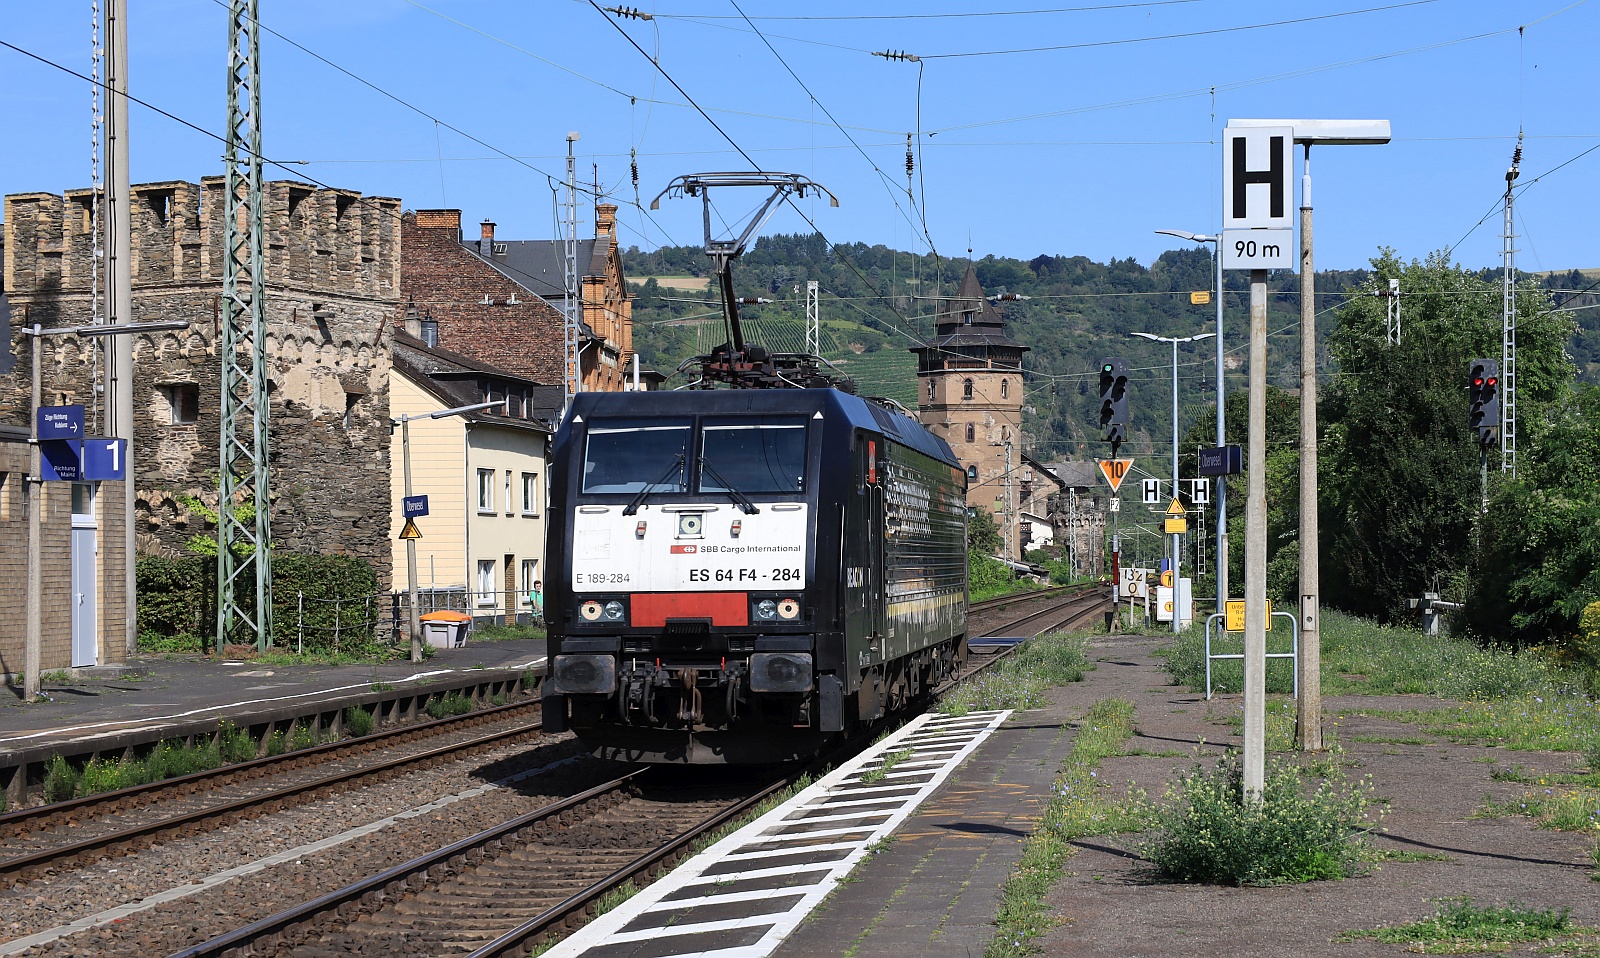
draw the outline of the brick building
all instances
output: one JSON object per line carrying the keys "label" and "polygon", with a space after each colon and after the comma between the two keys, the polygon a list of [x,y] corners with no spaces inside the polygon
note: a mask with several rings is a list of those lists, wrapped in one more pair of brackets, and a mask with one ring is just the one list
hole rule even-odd
{"label": "brick building", "polygon": [[[499,240],[493,222],[483,221],[478,240],[463,240],[460,209],[418,210],[405,215],[402,263],[402,301],[438,323],[438,345],[541,384],[562,385],[565,379],[564,244],[557,240]],[[579,336],[582,385],[584,391],[618,391],[624,389],[633,355],[631,306],[616,235],[616,205],[597,204],[595,239],[579,241],[577,263],[581,287],[582,323]]]}
{"label": "brick building", "polygon": [[935,339],[911,350],[918,355],[919,420],[948,442],[968,473],[968,506],[992,512],[1004,535],[1009,523],[1010,560],[1022,558],[1021,480],[1024,448],[1020,424],[1023,402],[1022,354],[1030,348],[1008,337],[1000,307],[988,301],[972,267],[968,266],[955,297],[942,301]]}
{"label": "brick building", "polygon": [[[265,185],[267,352],[271,366],[271,446],[273,531],[277,550],[352,554],[369,560],[384,581],[390,568],[388,387],[391,358],[390,320],[400,303],[400,202],[279,180]],[[188,331],[139,335],[133,340],[135,430],[133,444],[137,531],[140,553],[181,553],[194,535],[213,535],[219,453],[221,363],[217,355],[224,251],[224,180],[213,176],[198,184],[176,181],[137,185],[131,190],[133,311],[136,321],[188,320]],[[5,197],[3,290],[10,305],[14,368],[0,378],[0,431],[0,601],[20,609],[22,576],[5,575],[24,547],[19,502],[17,448],[26,460],[26,444],[5,438],[29,427],[30,341],[14,332],[23,325],[66,326],[91,324],[92,232],[90,190],[62,194],[30,193]],[[97,663],[121,661],[125,654],[122,544],[119,483],[45,484],[44,669],[91,663],[69,653],[69,530],[95,528],[100,607]],[[49,337],[41,343],[46,403],[83,403],[91,423],[99,417],[94,346],[86,338]],[[0,630],[0,657],[9,671],[21,653],[21,630]]]}

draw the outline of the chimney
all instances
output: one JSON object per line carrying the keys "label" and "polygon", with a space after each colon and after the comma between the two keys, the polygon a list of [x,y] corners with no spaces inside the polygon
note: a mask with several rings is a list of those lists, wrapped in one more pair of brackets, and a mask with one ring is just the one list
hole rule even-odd
{"label": "chimney", "polygon": [[481,231],[479,247],[480,255],[487,259],[493,257],[493,245],[496,225],[492,220],[484,219],[479,226]]}
{"label": "chimney", "polygon": [[418,228],[429,229],[444,229],[453,230],[457,240],[461,240],[461,211],[457,209],[430,209],[416,211],[416,224]]}
{"label": "chimney", "polygon": [[616,212],[618,208],[616,204],[603,203],[595,205],[596,233],[597,237],[614,235],[615,231]]}
{"label": "chimney", "polygon": [[422,321],[413,298],[408,304],[405,312],[404,327],[406,333],[418,339],[422,339]]}

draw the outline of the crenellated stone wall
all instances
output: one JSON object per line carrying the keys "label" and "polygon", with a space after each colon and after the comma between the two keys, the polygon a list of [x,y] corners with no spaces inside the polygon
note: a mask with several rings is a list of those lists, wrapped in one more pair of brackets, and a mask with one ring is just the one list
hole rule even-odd
{"label": "crenellated stone wall", "polygon": [[[271,405],[270,440],[274,534],[278,548],[300,552],[353,554],[371,561],[383,582],[392,566],[388,536],[390,327],[399,299],[401,248],[400,201],[279,180],[265,185],[265,275]],[[212,534],[220,459],[220,334],[225,238],[223,177],[207,177],[200,184],[178,181],[133,186],[133,316],[118,321],[188,320],[188,331],[135,336],[135,466],[139,549],[180,554],[194,534]],[[77,189],[62,195],[31,193],[5,197],[4,289],[11,303],[13,327],[91,324],[91,192]],[[42,347],[46,402],[82,402],[93,430],[100,405],[95,391],[96,345],[91,339],[48,337]],[[16,369],[0,379],[0,422],[27,427],[30,357],[27,337],[13,335]]]}

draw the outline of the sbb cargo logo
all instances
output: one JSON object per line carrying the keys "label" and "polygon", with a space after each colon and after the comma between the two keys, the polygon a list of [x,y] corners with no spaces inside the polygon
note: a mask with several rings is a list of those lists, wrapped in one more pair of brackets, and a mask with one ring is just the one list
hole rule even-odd
{"label": "sbb cargo logo", "polygon": [[670,553],[675,555],[686,554],[693,554],[697,553],[698,545],[674,545],[670,547]]}

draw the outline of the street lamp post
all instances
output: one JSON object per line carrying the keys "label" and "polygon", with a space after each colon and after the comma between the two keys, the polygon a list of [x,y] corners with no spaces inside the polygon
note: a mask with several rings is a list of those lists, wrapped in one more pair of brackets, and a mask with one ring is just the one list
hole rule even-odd
{"label": "street lamp post", "polygon": [[[1177,348],[1179,343],[1194,342],[1213,337],[1215,333],[1202,333],[1187,337],[1164,337],[1145,332],[1136,332],[1131,335],[1155,341],[1172,344],[1173,366],[1172,448],[1172,499],[1179,499],[1179,465]],[[1173,632],[1179,632],[1181,627],[1180,619],[1179,586],[1181,559],[1180,537],[1174,533],[1172,547],[1173,581]]]}
{"label": "street lamp post", "polygon": [[[38,433],[38,410],[42,403],[41,340],[46,337],[71,335],[92,337],[129,335],[147,332],[182,330],[190,327],[188,320],[106,325],[102,324],[46,329],[36,323],[21,332],[31,338],[32,378],[31,382],[30,455],[27,502],[28,516],[28,586],[27,590],[24,661],[24,701],[32,703],[38,698],[42,665],[42,464]],[[134,483],[134,475],[131,463],[125,463],[125,483]],[[130,554],[124,558],[131,565],[134,557]],[[121,437],[132,441],[132,434]]]}
{"label": "street lamp post", "polygon": [[[1223,275],[1220,242],[1220,235],[1197,234],[1179,230],[1160,229],[1154,232],[1200,243],[1210,243],[1217,246],[1214,256],[1216,271],[1215,309],[1216,313],[1216,446],[1220,448],[1226,446],[1225,411],[1225,388]],[[1219,478],[1217,493],[1216,574],[1216,611],[1221,612],[1229,595],[1228,569],[1227,497],[1226,475]]]}
{"label": "street lamp post", "polygon": [[[409,499],[413,494],[412,474],[409,447],[409,422],[420,419],[437,419],[503,405],[508,417],[510,413],[510,398],[508,394],[505,400],[480,403],[422,414],[396,417],[390,421],[401,428],[404,496]],[[409,607],[408,622],[412,663],[422,662],[422,643],[419,612],[419,590],[415,539],[406,538]]]}

